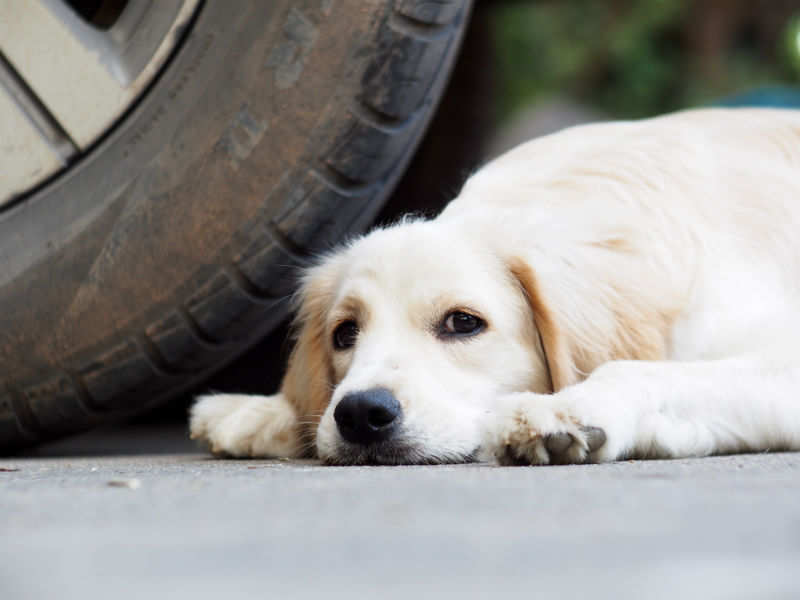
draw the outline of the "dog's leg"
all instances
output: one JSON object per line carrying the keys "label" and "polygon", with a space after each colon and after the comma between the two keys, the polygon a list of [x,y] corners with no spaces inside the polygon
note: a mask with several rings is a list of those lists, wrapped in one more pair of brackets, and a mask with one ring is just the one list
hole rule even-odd
{"label": "dog's leg", "polygon": [[587,380],[552,395],[521,393],[501,398],[485,439],[484,452],[502,463],[543,464],[611,461],[623,458],[687,457],[739,452],[800,449],[800,364],[770,356],[683,363],[678,362],[616,361],[599,367]]}
{"label": "dog's leg", "polygon": [[208,444],[214,454],[238,457],[295,457],[301,453],[297,413],[281,393],[271,396],[257,396],[237,394],[217,394],[198,397],[190,412],[190,437]]}

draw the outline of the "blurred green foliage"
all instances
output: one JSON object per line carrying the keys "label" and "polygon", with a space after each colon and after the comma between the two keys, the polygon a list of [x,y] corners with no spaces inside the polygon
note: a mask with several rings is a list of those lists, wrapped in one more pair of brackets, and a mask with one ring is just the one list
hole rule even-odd
{"label": "blurred green foliage", "polygon": [[790,65],[794,73],[800,73],[800,16],[795,16],[789,22],[785,28],[781,48],[784,60]]}
{"label": "blurred green foliage", "polygon": [[[707,44],[702,36],[719,35],[720,29],[707,32],[697,24],[698,14],[691,0],[532,0],[497,3],[491,14],[491,27],[498,68],[497,75],[501,93],[499,107],[502,118],[542,97],[567,96],[617,118],[635,118],[711,102],[721,97],[760,85],[798,82],[800,71],[800,20],[790,18],[775,41],[756,36],[748,22],[737,21],[736,29],[722,30],[722,43]],[[704,15],[725,23],[727,4],[717,2],[718,12]]]}

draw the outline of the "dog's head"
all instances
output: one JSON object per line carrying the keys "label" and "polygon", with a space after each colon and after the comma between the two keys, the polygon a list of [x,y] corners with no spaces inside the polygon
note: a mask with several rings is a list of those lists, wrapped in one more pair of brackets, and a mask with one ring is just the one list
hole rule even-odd
{"label": "dog's head", "polygon": [[465,462],[475,457],[481,443],[481,424],[493,410],[493,404],[500,395],[522,391],[547,392],[570,383],[572,377],[555,324],[539,292],[533,272],[523,260],[499,256],[478,242],[436,222],[415,221],[374,232],[329,257],[308,271],[298,296],[297,340],[282,390],[315,440],[318,457],[332,464]]}

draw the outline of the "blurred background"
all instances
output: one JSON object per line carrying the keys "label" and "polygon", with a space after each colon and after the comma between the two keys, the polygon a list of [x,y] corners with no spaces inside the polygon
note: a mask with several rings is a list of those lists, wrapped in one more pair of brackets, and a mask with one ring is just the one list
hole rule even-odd
{"label": "blurred background", "polygon": [[465,177],[485,161],[526,140],[578,123],[600,120],[641,118],[702,105],[740,105],[800,106],[800,0],[478,0],[452,81],[423,147],[383,215],[385,221],[408,209],[433,214],[458,191]]}
{"label": "blurred background", "polygon": [[784,0],[611,0],[603,3],[589,0],[550,1],[493,3],[484,7],[497,67],[498,102],[495,110],[500,121],[507,120],[539,101],[562,97],[613,118],[638,118],[717,101],[723,97],[756,87],[797,83],[800,3]]}
{"label": "blurred background", "polygon": [[[525,140],[575,124],[598,120],[640,118],[695,106],[721,104],[800,106],[800,0],[478,0],[457,66],[439,110],[413,163],[378,219],[387,223],[407,212],[435,215],[458,191],[466,177],[487,160]],[[284,326],[197,391],[272,393],[277,389],[290,346]],[[138,422],[176,422],[185,420],[191,394],[142,418]]]}

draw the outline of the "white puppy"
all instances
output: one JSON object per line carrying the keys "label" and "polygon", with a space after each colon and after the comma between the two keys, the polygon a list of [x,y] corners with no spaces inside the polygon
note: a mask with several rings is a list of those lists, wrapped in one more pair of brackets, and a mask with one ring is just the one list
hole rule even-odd
{"label": "white puppy", "polygon": [[269,397],[222,395],[200,397],[191,414],[191,436],[209,442],[214,452],[236,456],[317,456],[327,463],[441,463],[493,458],[503,463],[541,464],[615,460],[625,457],[676,457],[800,448],[800,255],[800,112],[751,109],[710,109],[685,112],[650,120],[581,126],[529,142],[496,159],[470,178],[457,198],[433,221],[408,221],[373,232],[330,255],[308,271],[299,294],[296,344],[280,394]]}

